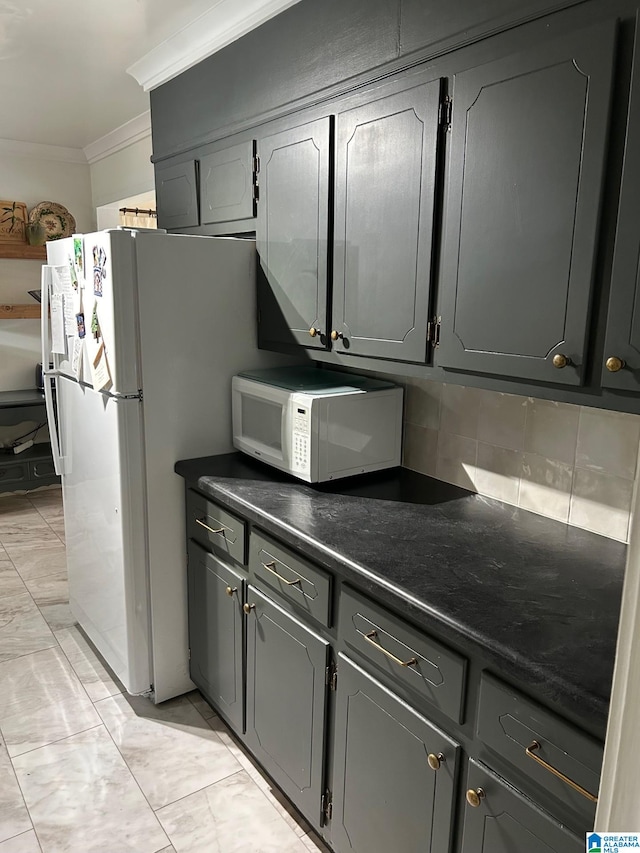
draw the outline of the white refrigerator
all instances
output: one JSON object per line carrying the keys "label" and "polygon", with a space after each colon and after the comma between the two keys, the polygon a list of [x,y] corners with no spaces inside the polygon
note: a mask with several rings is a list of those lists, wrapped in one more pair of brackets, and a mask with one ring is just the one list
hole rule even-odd
{"label": "white refrigerator", "polygon": [[176,459],[231,452],[231,377],[240,370],[283,363],[284,358],[257,350],[255,291],[256,244],[250,240],[190,236],[116,229],[49,242],[42,274],[42,321],[43,365],[54,364],[45,373],[45,392],[55,465],[62,481],[71,610],[78,622],[131,694],[148,694],[156,703],[193,689],[188,670],[187,594],[183,481],[172,471]]}

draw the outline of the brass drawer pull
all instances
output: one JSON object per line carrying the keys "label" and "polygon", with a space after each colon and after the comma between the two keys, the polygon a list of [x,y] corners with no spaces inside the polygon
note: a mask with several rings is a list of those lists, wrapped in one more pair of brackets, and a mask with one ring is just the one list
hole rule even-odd
{"label": "brass drawer pull", "polygon": [[225,532],[226,528],[223,526],[218,529],[214,529],[208,526],[205,522],[201,520],[196,518],[195,520],[197,524],[198,524],[204,528],[209,532],[213,534],[225,536]]}
{"label": "brass drawer pull", "polygon": [[598,802],[598,798],[579,785],[571,779],[538,756],[534,751],[541,749],[540,743],[534,740],[529,747],[525,749],[525,754],[536,762],[590,801],[596,803]]}
{"label": "brass drawer pull", "polygon": [[225,593],[230,597],[232,597],[237,590],[237,587],[226,586]]}
{"label": "brass drawer pull", "polygon": [[276,576],[283,583],[288,586],[301,585],[301,579],[299,578],[293,581],[289,581],[284,578],[280,575],[276,569],[276,561],[272,561],[268,563],[262,563],[263,567],[272,574]]}
{"label": "brass drawer pull", "polygon": [[416,665],[418,661],[415,657],[411,658],[407,661],[403,661],[387,650],[377,641],[377,632],[374,630],[363,635],[365,640],[397,664],[403,667],[408,667],[412,665]]}

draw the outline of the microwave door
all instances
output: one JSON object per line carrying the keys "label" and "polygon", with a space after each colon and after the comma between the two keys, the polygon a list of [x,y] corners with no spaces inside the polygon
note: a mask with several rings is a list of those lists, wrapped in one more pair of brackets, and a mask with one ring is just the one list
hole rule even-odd
{"label": "microwave door", "polygon": [[289,419],[289,404],[290,394],[283,390],[270,387],[239,377],[234,377],[232,398],[233,442],[236,448],[284,471],[288,470],[289,457],[287,443],[287,438]]}

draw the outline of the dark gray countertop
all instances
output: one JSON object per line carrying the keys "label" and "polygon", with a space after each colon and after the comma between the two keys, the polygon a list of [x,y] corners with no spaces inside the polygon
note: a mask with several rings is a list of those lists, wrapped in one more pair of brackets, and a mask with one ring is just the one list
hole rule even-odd
{"label": "dark gray countertop", "polygon": [[463,648],[471,642],[496,671],[526,687],[531,695],[582,723],[587,730],[604,739],[611,685],[627,546],[403,469],[311,487],[238,453],[178,462],[174,469],[191,485],[295,547],[301,548],[309,557],[374,595],[416,623]]}

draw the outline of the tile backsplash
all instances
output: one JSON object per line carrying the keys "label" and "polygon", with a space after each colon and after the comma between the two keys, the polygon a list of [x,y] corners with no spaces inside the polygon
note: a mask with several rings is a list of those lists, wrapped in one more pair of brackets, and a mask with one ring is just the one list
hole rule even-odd
{"label": "tile backsplash", "polygon": [[395,377],[405,388],[404,437],[403,465],[409,468],[523,508],[624,542],[628,541],[629,523],[640,437],[640,416],[416,379]]}

